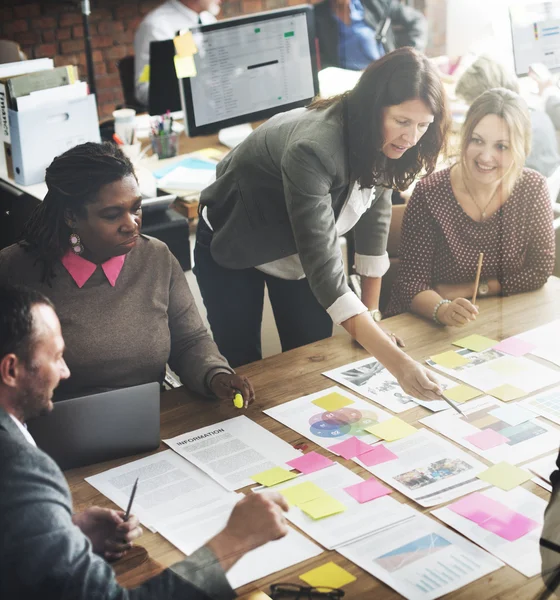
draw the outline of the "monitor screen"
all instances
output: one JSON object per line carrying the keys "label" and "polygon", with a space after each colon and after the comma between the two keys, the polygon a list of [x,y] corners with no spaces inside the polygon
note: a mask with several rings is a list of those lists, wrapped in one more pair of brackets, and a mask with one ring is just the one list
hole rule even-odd
{"label": "monitor screen", "polygon": [[515,2],[510,5],[510,14],[516,74],[519,76],[528,74],[529,66],[534,63],[542,63],[551,70],[560,69],[560,2],[556,0],[541,1]]}
{"label": "monitor screen", "polygon": [[275,114],[308,104],[318,94],[318,82],[313,14],[312,7],[306,5],[289,9],[273,11],[197,27],[192,29],[198,51],[194,56],[197,76],[182,80],[182,93],[187,129],[190,136],[214,133],[223,128],[268,118]]}

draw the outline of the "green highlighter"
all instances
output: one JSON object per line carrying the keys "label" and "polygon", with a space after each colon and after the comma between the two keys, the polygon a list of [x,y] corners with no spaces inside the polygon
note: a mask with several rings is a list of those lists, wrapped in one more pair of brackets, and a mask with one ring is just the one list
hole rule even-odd
{"label": "green highlighter", "polygon": [[244,407],[244,401],[242,396],[241,393],[237,392],[234,397],[233,399],[233,403],[236,408],[240,409]]}

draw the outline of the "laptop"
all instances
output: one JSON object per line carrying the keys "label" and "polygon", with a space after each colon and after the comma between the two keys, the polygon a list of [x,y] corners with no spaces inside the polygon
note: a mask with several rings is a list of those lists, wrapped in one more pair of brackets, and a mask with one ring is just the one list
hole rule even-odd
{"label": "laptop", "polygon": [[84,466],[125,456],[153,450],[159,447],[160,439],[160,385],[155,382],[92,395],[63,400],[54,403],[54,409],[48,414],[28,422],[29,431],[40,448],[52,457],[63,470]]}

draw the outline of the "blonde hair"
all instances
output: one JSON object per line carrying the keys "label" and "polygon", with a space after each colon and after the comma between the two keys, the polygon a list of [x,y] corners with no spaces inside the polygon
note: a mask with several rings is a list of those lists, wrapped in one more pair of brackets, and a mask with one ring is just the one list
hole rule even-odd
{"label": "blonde hair", "polygon": [[468,105],[472,104],[477,97],[484,92],[496,88],[504,88],[512,91],[518,94],[520,89],[518,81],[514,74],[510,72],[501,64],[495,61],[488,56],[482,55],[464,72],[457,83],[455,91],[456,95],[463,99]]}
{"label": "blonde hair", "polygon": [[516,93],[503,88],[496,88],[485,92],[478,96],[471,106],[466,116],[461,133],[460,162],[464,173],[466,168],[466,153],[474,131],[479,122],[485,117],[493,114],[503,119],[508,129],[510,141],[510,147],[513,159],[510,169],[504,174],[502,182],[508,197],[511,192],[524,166],[526,158],[530,152],[531,146],[531,124],[528,107],[523,99]]}

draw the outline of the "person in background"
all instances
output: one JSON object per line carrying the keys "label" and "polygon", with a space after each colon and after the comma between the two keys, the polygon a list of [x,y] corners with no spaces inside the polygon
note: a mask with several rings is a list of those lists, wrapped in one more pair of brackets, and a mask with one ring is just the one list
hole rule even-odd
{"label": "person in background", "polygon": [[268,542],[283,537],[289,531],[283,513],[289,507],[279,494],[248,494],[235,506],[225,529],[192,555],[132,590],[125,590],[118,585],[113,569],[106,561],[123,557],[142,533],[137,517],[132,515],[124,522],[124,512],[93,506],[73,515],[70,491],[63,474],[53,460],[37,447],[25,425],[27,420],[53,410],[52,394],[60,380],[68,379],[70,373],[63,356],[65,347],[58,318],[50,301],[40,293],[30,289],[0,286],[0,457],[0,532],[0,597],[5,599],[32,600],[90,600],[97,598],[120,600],[229,600],[235,597],[224,573],[247,552]]}
{"label": "person in background", "polygon": [[0,283],[25,284],[49,296],[57,307],[67,345],[66,358],[74,377],[61,383],[60,396],[76,396],[163,380],[168,362],[184,384],[200,394],[231,401],[237,390],[241,392],[247,405],[254,397],[252,386],[246,378],[235,374],[217,348],[202,321],[180,265],[163,242],[141,234],[142,201],[132,163],[115,144],[84,143],[55,158],[46,171],[47,195],[35,210],[25,228],[22,241],[0,251]]}
{"label": "person in background", "polygon": [[421,12],[396,0],[324,0],[314,4],[316,31],[319,44],[321,67],[334,66],[354,70],[363,70],[372,62],[399,47],[411,46],[422,52],[427,44],[427,20]]}
{"label": "person in background", "polygon": [[[456,95],[461,98],[470,106],[481,93],[494,88],[505,88],[517,93],[520,89],[517,78],[502,65],[489,57],[483,55],[476,60],[463,74],[457,82]],[[530,109],[532,140],[531,149],[525,163],[526,167],[533,169],[548,178],[560,165],[560,155],[558,151],[558,143],[553,122],[548,114],[544,110]]]}
{"label": "person in background", "polygon": [[135,64],[136,99],[143,105],[148,105],[149,91],[149,83],[139,81],[145,67],[149,65],[150,53],[150,43],[154,41],[161,41],[173,39],[180,30],[187,29],[200,24],[204,25],[214,23],[220,11],[221,0],[168,0],[161,5],[147,14],[136,31],[134,40]]}
{"label": "person in background", "polygon": [[[310,106],[279,114],[265,122],[218,164],[216,181],[203,191],[195,252],[195,271],[217,345],[234,366],[261,359],[260,338],[264,288],[266,284],[284,351],[331,336],[333,321],[343,327],[394,374],[406,392],[422,399],[436,399],[441,391],[430,374],[398,348],[394,334],[387,335],[377,326],[381,278],[389,264],[386,248],[391,210],[391,187],[406,188],[422,170],[433,171],[448,128],[447,102],[439,76],[427,58],[409,47],[391,52],[367,68],[352,91],[327,99],[316,100]],[[361,300],[349,289],[338,237],[353,229],[355,234],[356,270],[362,277]]]}
{"label": "person in background", "polygon": [[509,90],[500,88],[482,93],[471,105],[462,129],[460,158],[455,165],[432,174],[418,182],[405,211],[399,255],[399,270],[387,312],[389,316],[410,311],[442,325],[460,327],[477,318],[478,308],[471,303],[479,254],[484,253],[482,271],[477,296],[508,295],[535,290],[543,286],[553,271],[555,260],[555,243],[552,211],[546,179],[536,171],[523,167],[529,150],[531,138],[529,112],[520,96]]}
{"label": "person in background", "polygon": [[546,66],[541,63],[536,63],[529,66],[529,76],[537,82],[539,93],[544,101],[544,106],[545,110],[551,119],[556,129],[560,132],[560,90],[558,78],[554,78]]}

